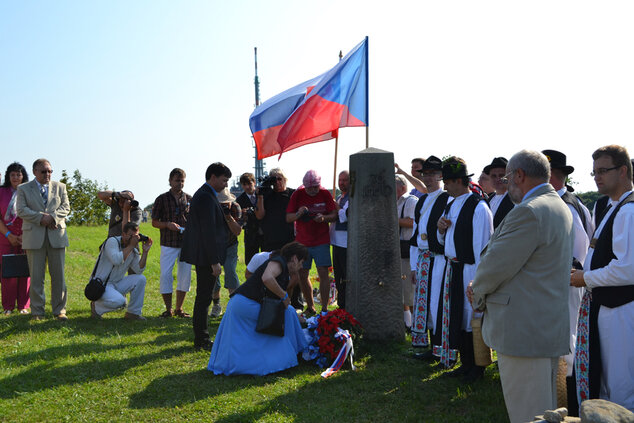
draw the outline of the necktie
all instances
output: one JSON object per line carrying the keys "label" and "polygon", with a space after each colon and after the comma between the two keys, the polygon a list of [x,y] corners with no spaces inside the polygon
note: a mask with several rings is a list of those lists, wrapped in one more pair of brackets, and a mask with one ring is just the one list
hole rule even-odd
{"label": "necktie", "polygon": [[43,199],[44,205],[46,208],[47,204],[47,196],[46,187],[43,185],[42,184],[40,191],[41,191],[41,195]]}

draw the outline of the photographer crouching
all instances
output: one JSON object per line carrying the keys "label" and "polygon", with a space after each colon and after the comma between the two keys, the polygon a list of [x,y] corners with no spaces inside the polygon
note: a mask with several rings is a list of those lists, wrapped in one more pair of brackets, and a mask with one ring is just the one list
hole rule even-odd
{"label": "photographer crouching", "polygon": [[[148,237],[140,234],[138,224],[129,222],[124,225],[122,235],[108,238],[103,245],[92,276],[106,283],[105,291],[99,300],[91,301],[91,317],[98,319],[105,313],[126,307],[126,294],[130,292],[130,298],[124,318],[130,320],[146,320],[141,314],[144,300],[144,294],[146,279],[142,274],[145,269],[148,253],[152,245],[152,240]],[[142,253],[140,254],[137,247],[142,242]],[[129,269],[136,274],[125,275]]]}

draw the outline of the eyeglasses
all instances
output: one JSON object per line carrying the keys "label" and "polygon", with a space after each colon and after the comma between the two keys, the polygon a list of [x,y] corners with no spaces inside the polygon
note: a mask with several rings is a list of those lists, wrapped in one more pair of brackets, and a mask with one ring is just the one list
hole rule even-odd
{"label": "eyeglasses", "polygon": [[44,169],[46,170],[41,170],[40,173],[43,174],[52,174],[53,172],[53,170],[49,169]]}
{"label": "eyeglasses", "polygon": [[605,174],[609,171],[617,169],[621,167],[622,166],[613,166],[615,167],[607,168],[599,168],[595,170],[593,170],[590,174],[590,176],[594,177],[595,176],[601,176]]}
{"label": "eyeglasses", "polygon": [[504,184],[508,184],[509,182],[510,177],[512,176],[514,172],[510,172],[506,174],[503,177],[499,178],[502,183]]}

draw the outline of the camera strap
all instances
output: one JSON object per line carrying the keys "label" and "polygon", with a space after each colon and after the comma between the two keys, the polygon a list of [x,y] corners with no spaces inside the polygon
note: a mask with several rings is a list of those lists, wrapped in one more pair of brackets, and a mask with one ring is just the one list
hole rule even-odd
{"label": "camera strap", "polygon": [[[100,248],[100,253],[99,253],[97,261],[94,267],[91,275],[91,279],[95,278],[96,271],[102,255],[107,240],[102,243],[102,244]],[[104,282],[104,286],[106,285],[112,272],[113,267],[110,271]],[[121,243],[119,239],[115,238],[118,243],[120,249],[121,247]]]}

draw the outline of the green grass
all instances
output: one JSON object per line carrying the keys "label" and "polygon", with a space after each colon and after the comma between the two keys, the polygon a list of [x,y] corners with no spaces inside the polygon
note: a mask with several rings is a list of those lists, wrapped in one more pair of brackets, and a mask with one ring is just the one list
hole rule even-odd
{"label": "green grass", "polygon": [[[106,227],[69,227],[70,245],[66,259],[66,277],[68,288],[68,323],[60,323],[51,318],[49,304],[47,319],[41,322],[31,322],[28,316],[16,315],[0,318],[0,422],[114,421],[295,422],[501,422],[507,419],[497,371],[493,365],[488,368],[484,379],[470,386],[463,386],[458,381],[444,377],[436,364],[427,364],[408,357],[409,342],[387,344],[366,342],[357,346],[357,373],[346,369],[326,380],[320,378],[321,369],[306,362],[288,371],[263,377],[238,376],[232,377],[214,376],[206,369],[209,353],[193,351],[191,319],[161,319],[157,317],[164,308],[158,289],[159,267],[158,231],[145,223],[140,230],[155,240],[145,273],[148,278],[143,313],[149,320],[142,322],[129,322],[122,319],[124,311],[107,313],[101,321],[90,320],[89,302],[83,297],[83,288],[92,270],[98,247],[105,237]],[[192,312],[194,295],[194,289],[186,298],[185,310]],[[215,333],[221,319],[211,319],[210,332]],[[237,273],[243,278],[245,264],[240,260]],[[223,288],[222,295],[223,308],[228,296]],[[241,245],[239,257],[244,258]]]}

